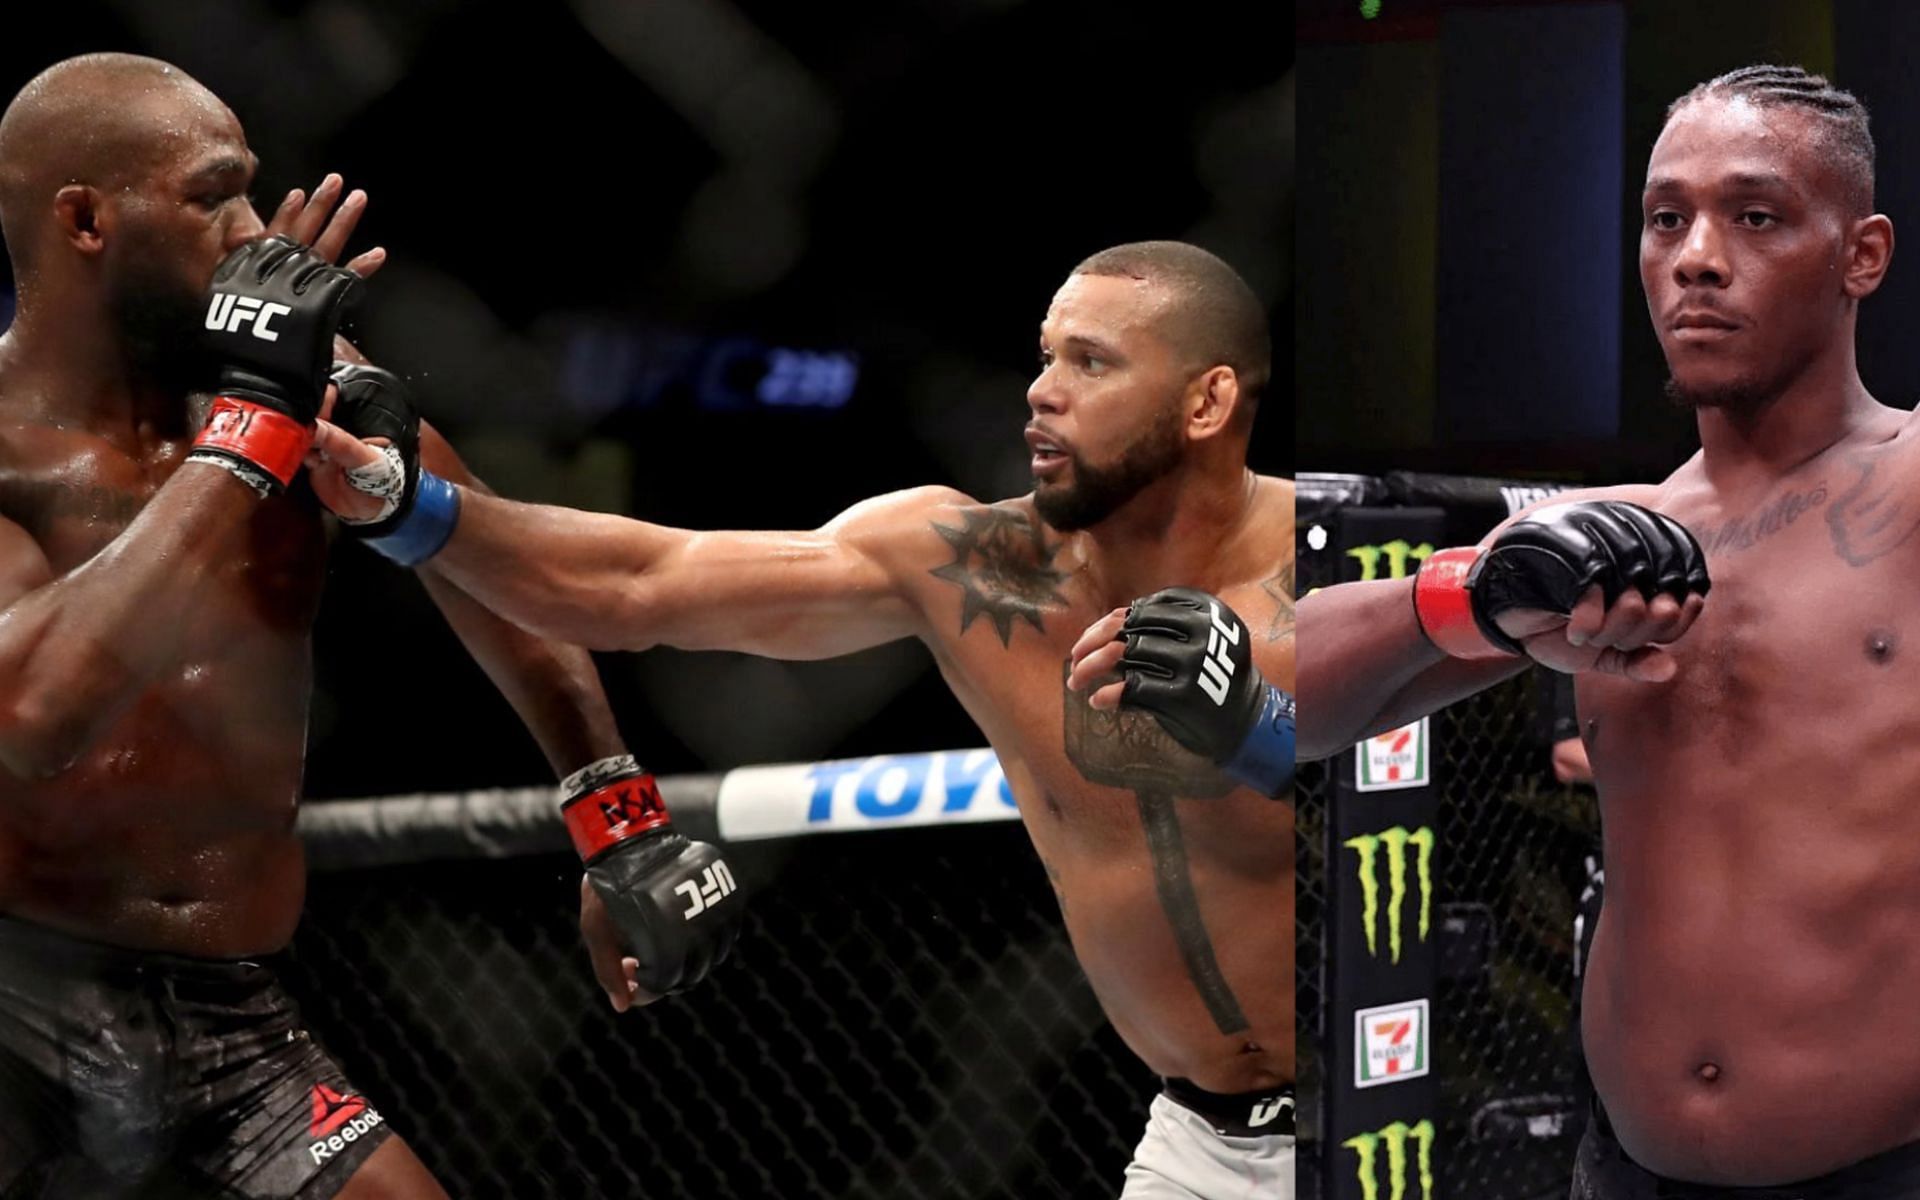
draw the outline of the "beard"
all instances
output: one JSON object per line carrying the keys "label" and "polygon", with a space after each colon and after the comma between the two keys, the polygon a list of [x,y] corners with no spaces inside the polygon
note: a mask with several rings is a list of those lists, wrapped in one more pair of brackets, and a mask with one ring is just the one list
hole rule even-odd
{"label": "beard", "polygon": [[111,302],[113,314],[134,368],[164,387],[180,390],[208,386],[211,364],[200,343],[205,295],[188,286],[160,266],[156,255],[150,261],[134,260],[122,269]]}
{"label": "beard", "polygon": [[1049,484],[1035,482],[1034,505],[1042,520],[1059,532],[1073,532],[1099,524],[1148,486],[1170,473],[1182,459],[1179,407],[1170,405],[1167,413],[1109,465],[1093,466],[1077,452],[1068,452],[1070,482]]}
{"label": "beard", "polygon": [[1777,383],[1753,377],[1738,378],[1705,387],[1688,387],[1670,375],[1663,388],[1667,399],[1677,407],[1694,411],[1710,408],[1741,412],[1756,410],[1779,394],[1781,389]]}

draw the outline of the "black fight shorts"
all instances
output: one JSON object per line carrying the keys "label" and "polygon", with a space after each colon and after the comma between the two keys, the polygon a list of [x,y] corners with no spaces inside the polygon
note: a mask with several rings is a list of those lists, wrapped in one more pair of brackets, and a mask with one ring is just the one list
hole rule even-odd
{"label": "black fight shorts", "polygon": [[300,1024],[295,1004],[270,971],[258,963],[149,954],[78,940],[36,925],[0,917],[0,1200],[52,1200],[71,1197],[138,1200],[263,1200],[270,1197],[315,1200],[334,1196],[392,1131]]}
{"label": "black fight shorts", "polygon": [[1577,1153],[1570,1200],[1920,1200],[1920,1142],[1900,1146],[1826,1175],[1792,1184],[1770,1187],[1724,1187],[1680,1182],[1657,1176],[1630,1159],[1618,1142],[1604,1112],[1596,1103]]}

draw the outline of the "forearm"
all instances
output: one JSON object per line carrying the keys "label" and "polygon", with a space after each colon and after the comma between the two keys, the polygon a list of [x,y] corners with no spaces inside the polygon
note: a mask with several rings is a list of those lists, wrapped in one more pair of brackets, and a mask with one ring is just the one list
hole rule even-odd
{"label": "forearm", "polygon": [[1400,726],[1521,672],[1529,665],[1529,659],[1452,660],[1433,647],[1420,628],[1414,612],[1411,579],[1338,585],[1304,597],[1297,606],[1298,654],[1298,755],[1302,760],[1327,757],[1372,734]]}
{"label": "forearm", "polygon": [[458,637],[517,713],[559,777],[590,763],[626,751],[590,653],[578,646],[543,639],[491,613],[440,573],[436,563],[420,568],[420,579]]}
{"label": "forearm", "polygon": [[554,641],[601,649],[640,649],[660,641],[647,627],[643,600],[645,575],[686,536],[683,532],[616,516],[506,500],[473,488],[462,488],[459,523],[445,547],[430,561],[434,569],[468,596],[517,626]]}
{"label": "forearm", "polygon": [[224,566],[247,552],[250,517],[261,501],[245,484],[218,467],[188,462],[177,471],[119,537],[83,565],[16,600],[0,617],[0,763],[17,776],[48,776],[72,764],[155,678],[180,659]]}

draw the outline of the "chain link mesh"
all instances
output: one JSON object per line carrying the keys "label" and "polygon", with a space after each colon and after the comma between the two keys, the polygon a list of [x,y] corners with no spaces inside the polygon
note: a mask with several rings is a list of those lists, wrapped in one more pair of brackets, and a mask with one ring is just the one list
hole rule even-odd
{"label": "chain link mesh", "polygon": [[[1434,714],[1432,734],[1440,796],[1440,853],[1436,855],[1440,972],[1434,1019],[1435,1066],[1441,1085],[1439,1194],[1457,1200],[1528,1200],[1565,1195],[1582,1116],[1575,1085],[1573,921],[1589,855],[1598,854],[1599,822],[1594,794],[1556,782],[1550,761],[1551,693],[1544,672],[1533,672]],[[1317,1197],[1320,1101],[1325,1052],[1326,834],[1330,768],[1323,762],[1301,765],[1298,802],[1298,975],[1303,1197]],[[1338,581],[1311,575],[1314,556],[1303,554],[1302,591]]]}
{"label": "chain link mesh", "polygon": [[1114,1196],[1158,1084],[1108,1027],[1076,963],[1043,874],[1017,826],[986,826],[911,833],[876,833],[734,847],[728,854],[749,890],[750,916],[735,953],[699,989],[617,1017],[595,985],[577,931],[578,865],[564,857],[432,864],[316,876],[285,975],[315,1033],[456,1197],[637,1197],[709,1200],[814,1197],[926,1200]]}

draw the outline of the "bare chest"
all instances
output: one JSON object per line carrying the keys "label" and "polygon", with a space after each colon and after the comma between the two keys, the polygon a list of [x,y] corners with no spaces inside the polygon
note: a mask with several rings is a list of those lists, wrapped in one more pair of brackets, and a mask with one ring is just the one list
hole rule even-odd
{"label": "bare chest", "polygon": [[[0,516],[20,526],[36,541],[55,576],[64,574],[92,560],[132,526],[158,491],[178,469],[188,449],[185,440],[163,443],[147,455],[134,456],[92,437],[43,435],[31,456],[13,453],[0,457]],[[305,495],[290,493],[262,501],[251,516],[245,552],[220,567],[218,585],[212,592],[213,609],[241,636],[251,629],[303,636],[310,626],[323,579],[326,536],[315,504]]]}
{"label": "bare chest", "polygon": [[1671,514],[1693,529],[1707,551],[1712,587],[1700,619],[1671,650],[1680,669],[1671,683],[1652,685],[1582,677],[1579,708],[1591,734],[1626,725],[1664,742],[1676,733],[1716,739],[1722,752],[1757,738],[1784,736],[1793,725],[1836,723],[1863,729],[1881,717],[1920,718],[1920,596],[1912,586],[1920,571],[1920,511],[1890,497],[1866,498],[1850,485],[1858,479],[1785,489],[1744,512],[1672,510]]}

